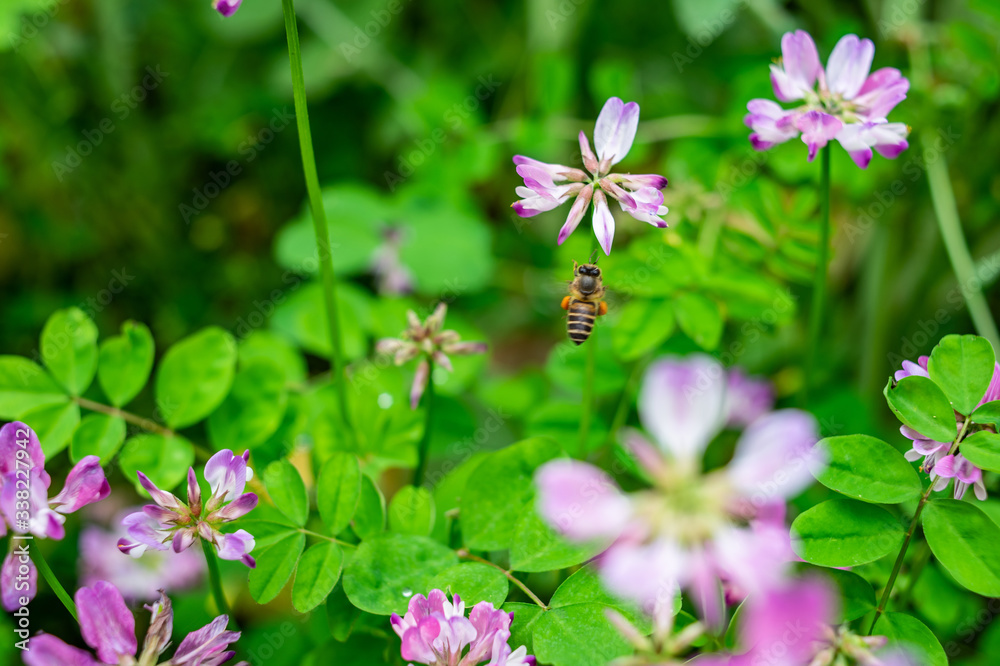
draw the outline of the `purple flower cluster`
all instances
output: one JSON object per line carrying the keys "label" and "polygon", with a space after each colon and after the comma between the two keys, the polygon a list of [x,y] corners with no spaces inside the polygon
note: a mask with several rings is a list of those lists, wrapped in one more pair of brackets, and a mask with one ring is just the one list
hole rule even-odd
{"label": "purple flower cluster", "polygon": [[[63,539],[65,535],[65,515],[76,511],[88,504],[102,500],[110,494],[110,488],[97,456],[85,456],[69,472],[63,489],[53,498],[49,498],[51,479],[45,468],[45,457],[36,433],[23,422],[11,422],[0,428],[0,536],[6,536],[8,529],[15,534],[30,534],[40,538]],[[10,612],[21,606],[20,597],[34,598],[36,591],[37,572],[31,559],[11,553],[6,556],[0,569],[0,596],[4,608]],[[27,590],[16,590],[16,580],[21,567],[28,568],[22,577],[27,580]]]}
{"label": "purple flower cluster", "polygon": [[477,666],[485,662],[488,666],[535,666],[535,657],[527,655],[524,645],[513,651],[508,644],[511,635],[510,624],[514,615],[493,607],[492,603],[483,601],[473,607],[468,617],[465,616],[465,605],[456,594],[450,603],[442,590],[434,589],[425,597],[419,594],[410,599],[407,613],[402,617],[393,612],[390,622],[402,642],[401,653],[405,660],[433,666]]}
{"label": "purple flower cluster", "polygon": [[819,149],[835,138],[860,168],[866,169],[872,158],[873,150],[892,160],[908,147],[909,128],[903,123],[887,121],[887,115],[907,94],[910,82],[895,68],[883,68],[870,73],[874,52],[874,43],[851,34],[840,39],[832,51],[825,69],[821,66],[815,43],[808,33],[800,30],[784,34],[782,41],[782,60],[771,66],[771,81],[775,96],[782,102],[801,102],[800,106],[788,111],[770,99],[753,99],[747,105],[745,124],[752,129],[750,140],[756,150],[764,150],[799,136],[808,147],[810,162],[814,159]]}
{"label": "purple flower cluster", "polygon": [[171,493],[161,490],[142,472],[137,473],[141,485],[149,493],[155,504],[144,506],[142,511],[130,514],[123,521],[129,536],[118,541],[119,550],[138,558],[149,548],[162,551],[172,547],[177,554],[191,546],[199,538],[211,543],[221,559],[239,560],[251,568],[255,568],[255,560],[249,553],[255,545],[254,537],[242,528],[232,533],[222,533],[219,527],[245,515],[258,505],[257,494],[244,491],[247,482],[253,475],[252,469],[247,466],[249,451],[238,457],[229,449],[217,453],[205,464],[204,475],[211,488],[211,496],[203,506],[200,486],[193,468],[189,468],[187,490],[188,500],[186,504]]}

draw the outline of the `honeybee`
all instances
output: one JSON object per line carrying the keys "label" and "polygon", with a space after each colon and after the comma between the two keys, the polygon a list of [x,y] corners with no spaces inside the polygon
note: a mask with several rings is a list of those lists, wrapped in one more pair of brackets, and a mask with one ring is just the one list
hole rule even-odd
{"label": "honeybee", "polygon": [[563,298],[561,306],[567,313],[567,330],[569,338],[578,346],[588,339],[592,332],[596,317],[607,314],[607,303],[602,300],[606,290],[602,283],[601,271],[596,264],[596,252],[591,258],[590,263],[578,264],[574,261],[574,277],[569,286],[569,295]]}

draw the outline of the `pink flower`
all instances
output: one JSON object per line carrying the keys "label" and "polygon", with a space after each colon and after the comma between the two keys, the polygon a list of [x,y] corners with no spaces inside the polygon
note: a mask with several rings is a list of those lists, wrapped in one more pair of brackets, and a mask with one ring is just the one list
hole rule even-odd
{"label": "pink flower", "polygon": [[213,8],[217,11],[224,17],[228,17],[234,14],[239,8],[241,6],[242,0],[213,0],[212,4]]}
{"label": "pink flower", "polygon": [[663,204],[662,190],[667,186],[667,179],[656,174],[638,175],[610,173],[611,167],[621,161],[631,148],[638,127],[639,107],[635,102],[624,103],[620,98],[612,97],[605,104],[597,119],[594,135],[595,155],[585,134],[582,130],[578,137],[584,166],[588,171],[562,165],[545,163],[519,155],[513,158],[518,175],[524,179],[524,186],[515,189],[521,199],[511,205],[520,217],[529,217],[554,209],[572,198],[574,202],[558,237],[559,245],[577,228],[593,201],[593,228],[598,241],[606,254],[610,254],[615,230],[614,218],[608,205],[608,197],[615,199],[623,211],[636,219],[660,228],[668,226],[661,218],[669,211]]}
{"label": "pink flower", "polygon": [[890,111],[906,97],[910,82],[895,68],[883,68],[869,74],[874,54],[874,44],[869,40],[848,34],[839,40],[830,56],[825,71],[821,65],[815,44],[809,34],[801,30],[784,34],[782,41],[782,61],[771,66],[771,80],[775,95],[781,102],[804,102],[801,106],[788,110],[769,100],[757,99],[749,101],[744,122],[752,130],[750,141],[755,149],[764,150],[799,136],[808,148],[810,162],[830,140],[836,139],[861,169],[867,168],[874,151],[892,160],[908,147],[907,136],[910,128],[901,123],[889,123],[886,118]]}
{"label": "pink flower", "polygon": [[[728,421],[733,403],[727,395],[730,377],[714,359],[700,354],[684,359],[666,358],[655,363],[648,370],[639,395],[639,416],[655,445],[634,431],[625,433],[625,443],[647,475],[653,487],[626,495],[608,474],[586,463],[559,459],[543,465],[536,474],[538,510],[546,521],[571,540],[610,542],[597,563],[604,583],[612,592],[639,603],[653,616],[668,612],[678,588],[686,588],[711,626],[722,620],[722,584],[739,590],[741,595],[767,590],[781,582],[792,555],[783,511],[785,499],[796,495],[813,481],[809,470],[822,463],[813,447],[819,436],[814,418],[799,410],[768,411],[762,408],[740,437],[728,467],[707,473],[701,472],[700,455]],[[738,388],[746,379],[737,374]]]}
{"label": "pink flower", "polygon": [[534,666],[535,658],[526,654],[524,645],[512,651],[508,644],[512,614],[494,608],[491,602],[481,602],[474,606],[467,619],[464,614],[464,604],[456,594],[450,603],[442,590],[434,589],[425,597],[420,594],[411,597],[407,613],[402,618],[393,612],[390,623],[402,642],[401,650],[403,659],[433,666],[474,666],[487,662],[491,666]]}
{"label": "pink flower", "polygon": [[727,426],[738,427],[745,427],[772,409],[774,404],[774,389],[768,380],[747,375],[742,369],[737,367],[730,370],[728,374],[727,393]]}
{"label": "pink flower", "polygon": [[149,548],[166,551],[170,542],[175,553],[180,553],[192,545],[200,537],[214,546],[220,558],[228,560],[239,560],[252,569],[256,566],[255,560],[249,553],[255,546],[254,537],[242,529],[232,533],[222,533],[220,527],[249,513],[259,503],[256,494],[244,492],[246,483],[253,475],[252,469],[247,466],[249,451],[238,457],[229,450],[223,450],[212,456],[205,466],[204,475],[213,492],[203,508],[201,493],[194,470],[190,467],[188,475],[188,503],[184,503],[171,493],[161,490],[142,472],[137,472],[140,483],[156,503],[144,506],[142,511],[127,515],[122,521],[129,536],[118,541],[119,550],[138,558]]}
{"label": "pink flower", "polygon": [[[97,581],[92,586],[79,588],[75,595],[81,633],[86,644],[97,652],[97,660],[88,652],[68,645],[51,634],[39,634],[30,639],[30,648],[23,653],[23,662],[29,666],[99,666],[103,664],[134,664],[138,647],[135,631],[135,620],[117,587],[105,581]],[[241,633],[225,631],[229,618],[222,614],[205,627],[187,635],[178,647],[173,658],[167,663],[177,666],[219,666],[233,657],[236,651],[228,650],[228,645],[239,639]],[[140,664],[156,664],[160,653],[166,649],[171,639],[173,613],[169,599],[161,593],[159,601],[146,608],[153,613],[142,651],[138,658]],[[235,666],[249,666],[248,662],[241,662]]]}
{"label": "pink flower", "polygon": [[[23,422],[11,422],[0,428],[0,536],[6,535],[8,528],[15,534],[30,533],[36,537],[60,540],[65,536],[65,514],[73,513],[84,506],[102,500],[110,494],[110,486],[96,456],[85,456],[70,470],[63,488],[55,498],[48,498],[51,478],[44,468],[45,458],[36,433]],[[20,607],[19,598],[25,595],[29,600],[35,597],[37,573],[33,561],[20,562],[13,554],[5,558],[0,574],[0,597],[5,610],[12,611]],[[20,566],[26,568],[25,578],[28,582],[27,590],[15,590]]]}

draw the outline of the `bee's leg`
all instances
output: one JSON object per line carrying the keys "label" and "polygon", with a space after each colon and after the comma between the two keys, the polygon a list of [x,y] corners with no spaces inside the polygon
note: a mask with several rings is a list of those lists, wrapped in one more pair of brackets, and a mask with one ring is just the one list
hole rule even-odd
{"label": "bee's leg", "polygon": [[601,301],[598,306],[598,316],[604,315],[607,313],[608,309],[607,303],[605,301]]}
{"label": "bee's leg", "polygon": [[561,308],[565,310],[568,310],[569,305],[570,301],[570,296],[565,296],[562,301],[561,304]]}

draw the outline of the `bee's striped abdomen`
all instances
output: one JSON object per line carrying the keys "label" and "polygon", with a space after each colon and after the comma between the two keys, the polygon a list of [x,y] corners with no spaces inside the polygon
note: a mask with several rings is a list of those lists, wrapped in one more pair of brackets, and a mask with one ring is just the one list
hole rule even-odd
{"label": "bee's striped abdomen", "polygon": [[597,308],[595,303],[575,299],[571,299],[568,308],[568,312],[567,327],[569,338],[577,345],[581,344],[588,339],[593,329]]}

